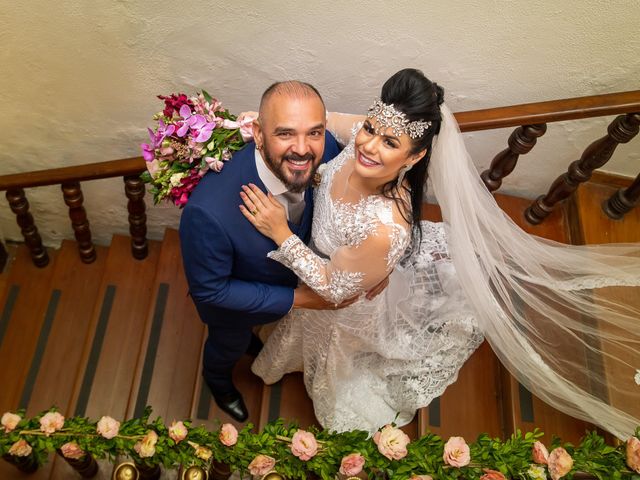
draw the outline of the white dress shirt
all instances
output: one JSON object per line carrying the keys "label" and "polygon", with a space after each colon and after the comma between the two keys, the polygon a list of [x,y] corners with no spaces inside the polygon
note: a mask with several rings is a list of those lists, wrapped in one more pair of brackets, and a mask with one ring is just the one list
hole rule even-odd
{"label": "white dress shirt", "polygon": [[277,201],[283,205],[287,213],[287,219],[296,223],[298,223],[300,219],[292,219],[290,215],[289,208],[290,201],[302,201],[304,198],[304,192],[297,193],[289,192],[285,184],[270,170],[262,156],[260,151],[256,149],[255,152],[255,160],[258,174],[260,179],[264,184],[268,191],[274,196]]}

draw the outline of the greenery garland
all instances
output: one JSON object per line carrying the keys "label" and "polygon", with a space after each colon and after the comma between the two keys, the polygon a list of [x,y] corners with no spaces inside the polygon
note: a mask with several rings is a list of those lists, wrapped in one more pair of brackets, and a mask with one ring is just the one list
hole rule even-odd
{"label": "greenery garland", "polygon": [[619,479],[640,480],[640,426],[625,444],[610,446],[595,432],[587,433],[578,446],[552,439],[549,450],[537,440],[544,434],[538,430],[524,434],[519,431],[504,441],[481,433],[475,442],[468,444],[460,437],[453,437],[446,441],[431,433],[412,441],[398,428],[388,424],[372,437],[365,431],[337,433],[310,428],[307,432],[294,425],[285,425],[282,419],[270,423],[259,433],[252,433],[253,426],[249,424],[239,432],[230,424],[222,424],[217,431],[209,431],[202,426],[194,427],[190,421],[173,422],[167,427],[160,417],[150,422],[151,408],[147,407],[142,417],[120,422],[106,416],[96,422],[84,417],[65,418],[53,408],[29,419],[24,417],[24,410],[3,414],[0,429],[0,456],[17,464],[30,458],[37,466],[45,463],[50,453],[56,451],[72,462],[84,459],[87,454],[95,458],[113,460],[120,455],[130,456],[139,466],[154,467],[161,463],[166,469],[195,466],[208,469],[213,461],[229,465],[231,469],[260,476],[274,470],[284,477],[304,479],[311,473],[328,480],[339,474],[349,477],[364,473],[370,478],[408,479],[417,478],[438,480],[475,479],[483,480],[569,478],[576,472],[586,472],[600,479]]}

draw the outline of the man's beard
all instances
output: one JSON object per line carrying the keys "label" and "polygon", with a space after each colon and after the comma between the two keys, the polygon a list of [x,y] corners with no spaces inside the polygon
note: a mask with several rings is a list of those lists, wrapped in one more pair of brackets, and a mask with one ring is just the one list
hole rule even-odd
{"label": "man's beard", "polygon": [[[288,191],[295,193],[302,193],[311,183],[319,164],[315,164],[316,155],[310,152],[302,156],[294,153],[284,155],[278,164],[269,153],[266,147],[263,151],[264,160],[279,180],[287,187]],[[301,171],[290,171],[284,163],[289,160],[296,161],[311,161],[311,166],[309,170]]]}

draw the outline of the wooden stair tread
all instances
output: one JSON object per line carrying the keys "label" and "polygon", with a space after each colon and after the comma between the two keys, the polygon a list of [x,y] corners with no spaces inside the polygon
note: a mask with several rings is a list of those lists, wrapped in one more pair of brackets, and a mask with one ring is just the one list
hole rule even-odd
{"label": "wooden stair tread", "polygon": [[153,417],[161,416],[166,422],[189,418],[194,395],[194,386],[201,370],[200,361],[200,350],[206,331],[188,294],[188,286],[183,272],[178,231],[171,229],[167,229],[163,240],[154,283],[150,310],[147,316],[145,330],[136,369],[136,376],[126,417],[140,416],[143,406],[149,404],[153,409]]}

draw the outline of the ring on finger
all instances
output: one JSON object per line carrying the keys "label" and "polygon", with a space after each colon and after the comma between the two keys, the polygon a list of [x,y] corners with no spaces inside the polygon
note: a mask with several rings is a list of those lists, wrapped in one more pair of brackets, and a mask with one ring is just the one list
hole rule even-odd
{"label": "ring on finger", "polygon": [[250,212],[253,216],[257,216],[256,215],[258,212],[258,210],[251,210]]}

